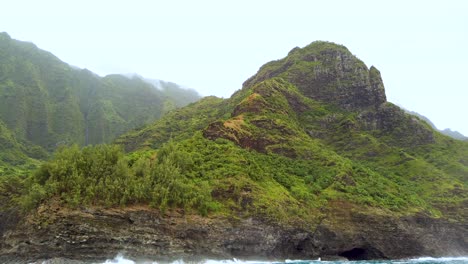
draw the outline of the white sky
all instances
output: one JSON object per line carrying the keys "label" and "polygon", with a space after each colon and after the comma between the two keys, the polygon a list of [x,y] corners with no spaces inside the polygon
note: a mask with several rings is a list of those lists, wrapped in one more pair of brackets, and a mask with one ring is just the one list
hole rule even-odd
{"label": "white sky", "polygon": [[304,46],[315,40],[325,40],[342,44],[369,66],[374,65],[381,71],[389,101],[394,102],[428,117],[440,128],[452,128],[468,136],[468,123],[466,117],[468,113],[468,90],[466,78],[468,74],[468,1],[462,0],[419,1],[399,0],[390,1],[354,0],[283,0],[238,0],[234,1],[198,0],[175,0],[169,1],[131,0],[127,1],[87,0],[71,1],[57,0],[27,1],[23,0],[7,1],[1,2],[0,30],[9,33],[12,38],[34,42],[38,46],[53,53],[65,62],[83,68],[87,68],[101,75],[113,73],[129,73],[134,72],[146,77],[172,81],[197,90],[204,95],[215,95],[227,98],[266,62],[282,58],[295,46]]}

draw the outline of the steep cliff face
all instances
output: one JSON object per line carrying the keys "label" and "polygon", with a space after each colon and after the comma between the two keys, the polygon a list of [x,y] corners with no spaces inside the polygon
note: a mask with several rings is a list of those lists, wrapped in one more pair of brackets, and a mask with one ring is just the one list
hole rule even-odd
{"label": "steep cliff face", "polygon": [[376,132],[382,135],[392,135],[391,138],[385,140],[391,140],[390,144],[406,147],[418,146],[433,143],[435,142],[434,130],[423,121],[410,115],[406,114],[406,112],[395,105],[388,103],[380,105],[375,111],[368,111],[360,112],[357,117],[361,129],[371,132]]}
{"label": "steep cliff face", "polygon": [[61,208],[47,207],[41,208],[36,215],[20,225],[16,231],[8,231],[3,236],[0,253],[0,262],[10,263],[56,258],[78,259],[84,261],[101,261],[112,258],[120,252],[133,259],[172,260],[178,259],[193,260],[206,258],[227,259],[232,258],[282,260],[290,258],[301,259],[315,259],[320,257],[324,260],[345,258],[353,260],[389,258],[394,259],[421,256],[459,256],[467,253],[466,224],[455,224],[421,215],[397,218],[393,216],[382,214],[370,215],[350,207],[345,203],[335,205],[325,218],[312,229],[290,226],[282,226],[257,218],[239,219],[235,220],[222,217],[205,218],[195,215],[185,214],[181,211],[174,211],[163,214],[157,211],[143,207],[136,207],[124,209],[97,209],[65,210]]}
{"label": "steep cliff face", "polygon": [[386,101],[386,97],[382,80],[379,72],[373,65],[369,70],[363,62],[350,53],[348,49],[342,46],[327,42],[317,41],[304,48],[296,48],[290,51],[286,58],[268,63],[261,67],[257,74],[252,77],[244,83],[243,87],[252,87],[254,84],[276,76],[281,77],[297,87],[305,96],[322,102],[334,104],[346,110],[358,110],[370,108],[376,108]]}
{"label": "steep cliff face", "polygon": [[[354,113],[358,115],[347,121],[348,128],[373,134],[390,144],[406,147],[418,146],[435,142],[432,129],[418,119],[412,118],[399,108],[387,102],[383,83],[380,73],[375,67],[367,68],[365,64],[349,52],[345,47],[331,43],[318,41],[311,44],[304,48],[295,48],[283,59],[265,64],[257,73],[244,83],[243,89],[233,96],[233,101],[238,97],[244,97],[234,108],[231,114],[231,120],[211,124],[205,131],[205,136],[212,138],[221,137],[233,140],[243,146],[266,152],[267,146],[285,142],[290,137],[289,132],[298,135],[297,128],[311,121],[303,119],[311,112],[325,116],[321,121],[321,129],[328,127],[334,127],[344,120],[337,118],[342,112]],[[257,127],[265,136],[254,135],[253,127],[242,126],[250,116],[254,119],[250,124]],[[318,137],[326,133],[333,135],[333,131],[316,131],[309,129],[309,136]],[[279,131],[286,136],[273,139],[268,135],[275,131]],[[273,124],[279,118],[285,122],[281,125]],[[321,113],[316,109],[329,108]],[[298,136],[304,141],[309,137]],[[258,120],[262,117],[267,120]],[[289,122],[291,126],[284,124]]]}

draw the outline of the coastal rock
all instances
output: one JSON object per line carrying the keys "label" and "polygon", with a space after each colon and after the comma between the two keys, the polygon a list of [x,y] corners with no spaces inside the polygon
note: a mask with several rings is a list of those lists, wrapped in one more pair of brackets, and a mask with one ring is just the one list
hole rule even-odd
{"label": "coastal rock", "polygon": [[178,211],[173,211],[163,214],[156,210],[143,207],[135,207],[123,209],[92,209],[70,210],[51,206],[41,209],[32,217],[21,223],[15,228],[4,233],[0,241],[0,263],[30,262],[54,258],[58,261],[63,258],[71,260],[94,261],[101,261],[112,258],[120,253],[132,259],[168,261],[176,259],[195,260],[204,258],[221,259],[237,258],[242,259],[284,259],[288,258],[313,259],[320,257],[327,259],[345,258],[350,260],[371,259],[394,259],[425,255],[429,256],[464,255],[468,253],[467,224],[451,223],[442,219],[435,219],[422,215],[409,216],[398,218],[385,215],[371,215],[355,211],[344,203],[335,205],[335,210],[329,212],[317,226],[310,228],[287,226],[280,226],[258,218],[231,219],[220,217],[203,217]]}

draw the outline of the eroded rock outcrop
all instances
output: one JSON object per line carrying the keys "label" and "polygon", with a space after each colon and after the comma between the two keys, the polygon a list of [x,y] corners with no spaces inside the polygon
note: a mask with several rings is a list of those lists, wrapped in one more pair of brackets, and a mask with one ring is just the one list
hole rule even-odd
{"label": "eroded rock outcrop", "polygon": [[375,109],[382,104],[386,102],[386,97],[382,80],[379,72],[373,65],[369,70],[364,63],[353,55],[348,49],[343,46],[328,42],[318,41],[312,43],[306,47],[293,49],[284,59],[270,62],[261,67],[257,74],[253,76],[243,84],[244,88],[251,87],[255,84],[270,78],[276,77],[280,77],[297,86],[302,93],[308,97],[322,102],[335,104],[343,109],[352,111],[372,108]]}
{"label": "eroded rock outcrop", "polygon": [[163,214],[155,210],[144,207],[135,207],[123,209],[92,209],[70,210],[52,206],[43,206],[34,216],[3,234],[1,242],[0,259],[1,263],[28,262],[44,259],[60,258],[96,261],[112,258],[119,253],[135,259],[169,260],[176,259],[218,258],[225,259],[233,258],[250,259],[282,259],[289,258],[310,259],[314,258],[331,259],[342,257],[353,260],[358,259],[403,258],[422,255],[433,256],[449,255],[454,256],[467,254],[468,242],[466,237],[467,225],[450,223],[440,219],[433,219],[423,215],[397,218],[383,214],[368,215],[345,203],[336,204],[316,226],[307,228],[288,226],[280,226],[258,218],[238,219],[229,219],[221,217],[203,217],[176,211]]}

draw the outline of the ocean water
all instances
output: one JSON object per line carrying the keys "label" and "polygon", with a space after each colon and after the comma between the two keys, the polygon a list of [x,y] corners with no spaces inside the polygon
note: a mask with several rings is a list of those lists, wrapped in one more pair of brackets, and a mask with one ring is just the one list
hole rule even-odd
{"label": "ocean water", "polygon": [[[468,264],[468,257],[447,257],[439,258],[423,257],[421,258],[412,259],[396,260],[386,260],[364,261],[321,261],[320,259],[314,260],[293,260],[275,261],[271,262],[267,261],[244,261],[236,259],[226,260],[209,260],[209,259],[199,262],[201,264]],[[141,263],[128,259],[121,255],[117,255],[114,259],[105,261],[103,264],[138,264]],[[186,263],[182,260],[177,260],[170,264],[192,264],[193,262]],[[153,262],[142,262],[146,264],[147,263],[156,264],[159,262],[155,261]]]}

